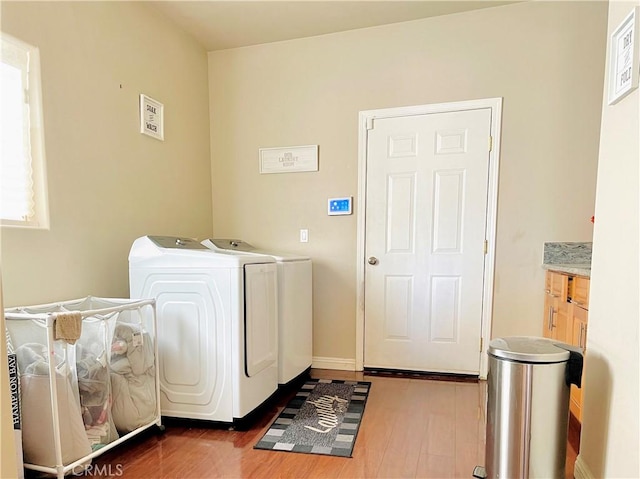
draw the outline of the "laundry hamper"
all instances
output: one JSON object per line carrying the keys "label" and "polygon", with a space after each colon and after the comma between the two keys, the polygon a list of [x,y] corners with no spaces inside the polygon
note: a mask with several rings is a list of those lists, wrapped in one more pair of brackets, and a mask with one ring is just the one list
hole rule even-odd
{"label": "laundry hamper", "polygon": [[[155,300],[137,300],[89,297],[49,304],[5,309],[7,347],[17,357],[22,408],[24,468],[54,474],[59,478],[71,473],[77,474],[89,466],[93,458],[154,425],[162,429],[159,402]],[[78,340],[56,339],[56,323],[60,321],[69,321],[80,328]]]}

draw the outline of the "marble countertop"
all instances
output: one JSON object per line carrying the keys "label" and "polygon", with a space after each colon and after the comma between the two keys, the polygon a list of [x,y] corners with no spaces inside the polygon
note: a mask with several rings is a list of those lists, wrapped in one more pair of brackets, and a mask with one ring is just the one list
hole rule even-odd
{"label": "marble countertop", "polygon": [[544,245],[542,266],[546,270],[550,270],[570,274],[588,277],[591,275],[591,263],[592,243],[588,242],[546,242]]}
{"label": "marble countertop", "polygon": [[591,276],[591,264],[564,264],[552,263],[550,264],[544,264],[542,265],[545,270],[550,270],[570,274],[578,275],[587,277]]}

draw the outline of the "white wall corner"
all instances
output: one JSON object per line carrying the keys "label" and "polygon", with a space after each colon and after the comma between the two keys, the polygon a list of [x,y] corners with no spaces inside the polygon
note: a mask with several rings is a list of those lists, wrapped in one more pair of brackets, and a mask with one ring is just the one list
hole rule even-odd
{"label": "white wall corner", "polygon": [[577,479],[595,479],[595,478],[586,464],[582,459],[581,455],[578,455],[574,466],[574,478]]}
{"label": "white wall corner", "polygon": [[356,363],[355,359],[342,358],[320,357],[315,357],[315,355],[312,359],[312,368],[317,369],[343,370],[346,371],[356,371]]}

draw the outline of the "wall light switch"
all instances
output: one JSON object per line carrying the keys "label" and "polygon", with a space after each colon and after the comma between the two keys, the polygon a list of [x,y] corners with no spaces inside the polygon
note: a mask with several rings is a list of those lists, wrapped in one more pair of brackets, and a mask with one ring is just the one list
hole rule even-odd
{"label": "wall light switch", "polygon": [[307,243],[309,240],[309,236],[308,229],[300,229],[300,242],[303,243]]}

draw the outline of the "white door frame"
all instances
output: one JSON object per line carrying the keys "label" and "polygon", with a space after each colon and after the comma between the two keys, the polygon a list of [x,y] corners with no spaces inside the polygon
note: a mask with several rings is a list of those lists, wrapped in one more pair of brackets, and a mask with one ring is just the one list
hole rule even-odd
{"label": "white door frame", "polygon": [[356,360],[356,370],[361,372],[364,368],[365,275],[366,180],[367,138],[369,127],[375,119],[399,117],[491,108],[491,125],[492,147],[489,155],[489,169],[486,238],[488,242],[484,273],[482,328],[482,346],[479,375],[481,379],[486,379],[488,367],[488,357],[486,352],[490,339],[492,316],[496,231],[498,181],[500,149],[502,98],[492,98],[475,100],[363,111],[359,112],[358,161],[358,194],[357,231],[357,263]]}

